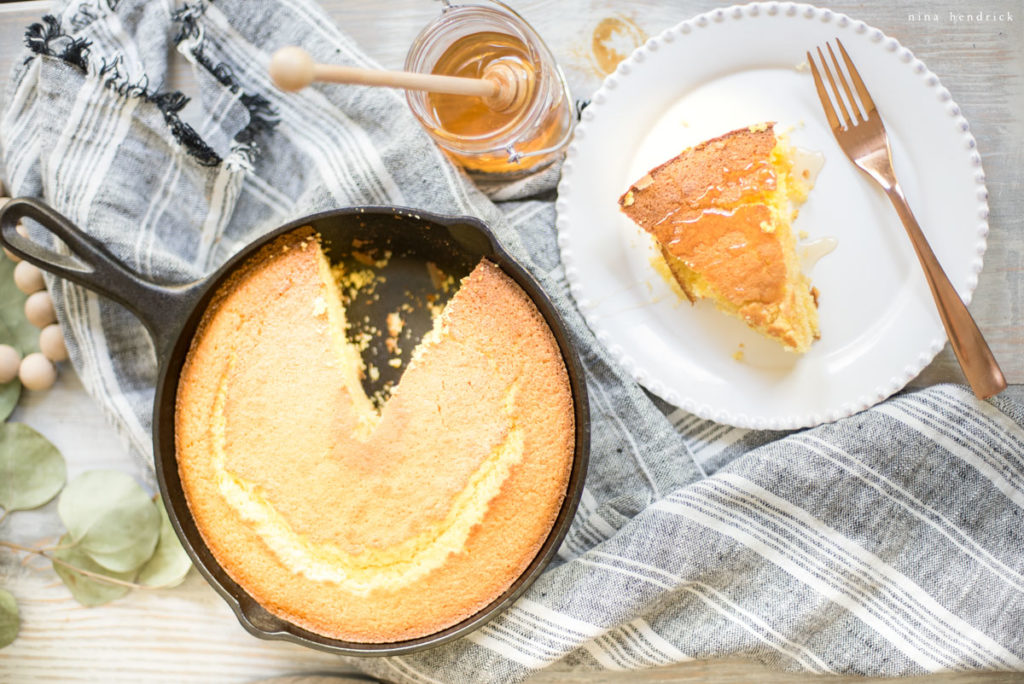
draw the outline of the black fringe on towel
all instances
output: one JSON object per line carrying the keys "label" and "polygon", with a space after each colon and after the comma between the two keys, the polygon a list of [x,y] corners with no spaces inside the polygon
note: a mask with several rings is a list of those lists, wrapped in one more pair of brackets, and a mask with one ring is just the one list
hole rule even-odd
{"label": "black fringe on towel", "polygon": [[[119,56],[112,60],[101,59],[99,77],[105,78],[104,85],[121,96],[141,98],[155,105],[161,112],[167,125],[177,142],[203,166],[215,166],[223,161],[212,148],[202,140],[192,127],[180,119],[179,113],[189,100],[182,92],[154,92],[150,90],[148,76],[143,76],[134,82],[122,75],[119,68],[123,58]],[[28,26],[25,35],[25,44],[33,53],[58,58],[86,73],[88,69],[90,41],[83,38],[72,38],[62,31],[59,18],[47,14],[41,21]],[[116,5],[116,0],[106,0],[112,10]]]}
{"label": "black fringe on towel", "polygon": [[234,151],[244,154],[250,162],[254,161],[260,151],[257,139],[261,135],[270,133],[279,122],[279,117],[267,98],[258,94],[245,92],[230,65],[223,63],[215,63],[205,52],[199,20],[206,8],[206,3],[201,2],[193,5],[186,5],[172,14],[172,19],[181,25],[175,39],[176,45],[187,39],[196,40],[197,44],[191,51],[195,61],[208,71],[216,80],[233,93],[241,93],[239,100],[247,110],[249,115],[249,123],[235,137]]}
{"label": "black fringe on towel", "polygon": [[41,22],[30,25],[27,29],[25,35],[25,44],[33,53],[40,54],[53,55],[54,53],[50,46],[51,42],[65,35],[61,30],[59,19],[51,15],[44,15]]}
{"label": "black fringe on towel", "polygon": [[[71,17],[69,21],[74,31],[78,33],[95,21],[100,16],[96,14],[95,9],[99,7],[99,2],[94,3],[82,2],[78,6],[77,10]],[[108,12],[113,14],[117,10],[120,0],[103,0]]]}
{"label": "black fringe on towel", "polygon": [[[112,60],[102,58],[99,73],[106,87],[123,97],[137,97],[153,104],[160,110],[171,133],[179,144],[203,166],[218,166],[223,160],[198,134],[190,125],[181,120],[180,113],[190,99],[179,91],[160,92],[152,90],[145,74],[134,82],[121,73],[122,58],[118,56]],[[279,116],[266,98],[258,94],[244,92],[230,66],[222,63],[216,65],[204,52],[200,43],[192,52],[197,61],[223,85],[236,93],[241,92],[239,99],[249,114],[249,124],[236,135],[234,151],[242,153],[251,163],[259,154],[258,137],[272,131],[279,122]],[[41,21],[28,26],[25,35],[25,44],[34,54],[56,57],[84,72],[88,71],[90,41],[83,38],[72,38],[63,31],[59,18],[47,14]],[[174,41],[178,43],[189,38],[200,38],[201,32],[198,20],[206,8],[206,3],[200,2],[175,11],[172,18],[181,25]],[[97,18],[84,4],[72,21],[73,25],[84,27]],[[106,0],[112,12],[116,7],[118,0]]]}
{"label": "black fringe on towel", "polygon": [[199,37],[200,31],[198,20],[206,10],[206,5],[200,1],[194,4],[185,3],[181,8],[172,12],[171,17],[173,21],[179,24],[179,29],[174,39],[175,45],[186,39]]}
{"label": "black fringe on towel", "polygon": [[92,6],[88,3],[83,2],[79,4],[78,9],[74,15],[70,18],[70,23],[74,32],[79,32],[96,20],[98,16],[94,11]]}
{"label": "black fringe on towel", "polygon": [[179,91],[154,92],[150,89],[148,76],[144,75],[134,82],[122,74],[119,68],[123,58],[119,56],[111,61],[103,60],[98,75],[106,78],[103,84],[123,97],[138,97],[159,108],[172,135],[201,166],[215,166],[221,163],[222,159],[198,134],[190,125],[181,120],[179,113],[191,99]]}
{"label": "black fringe on towel", "polygon": [[181,120],[178,114],[190,99],[180,92],[165,92],[148,96],[147,99],[158,107],[163,114],[166,122],[175,138],[185,146],[202,166],[215,166],[220,164],[222,159],[196,132],[191,126]]}
{"label": "black fringe on towel", "polygon": [[38,55],[47,55],[57,57],[74,66],[83,72],[87,71],[87,55],[91,42],[83,38],[72,39],[62,31],[59,19],[51,15],[45,15],[41,22],[35,23],[28,27],[25,34],[25,43],[29,50]]}
{"label": "black fringe on towel", "polygon": [[75,66],[83,72],[87,72],[87,57],[91,42],[83,38],[76,38],[69,41],[59,56],[62,60]]}

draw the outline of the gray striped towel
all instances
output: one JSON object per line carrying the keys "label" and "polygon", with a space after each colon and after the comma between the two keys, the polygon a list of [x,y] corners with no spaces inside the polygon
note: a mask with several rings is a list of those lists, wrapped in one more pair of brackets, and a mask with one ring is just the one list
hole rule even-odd
{"label": "gray striped towel", "polygon": [[[897,398],[851,418],[790,435],[733,429],[704,421],[653,400],[615,366],[587,329],[570,299],[553,234],[554,204],[504,188],[495,205],[453,168],[418,128],[398,93],[380,89],[315,87],[289,96],[274,90],[266,75],[268,55],[284,44],[301,44],[320,60],[374,66],[311,0],[226,0],[182,6],[142,0],[78,0],[28,31],[26,53],[13,69],[0,120],[4,180],[17,196],[40,196],[103,241],[138,273],[159,282],[182,282],[203,276],[260,233],[306,213],[349,204],[393,204],[485,218],[510,252],[537,276],[566,319],[586,368],[592,406],[592,462],[581,506],[555,562],[518,603],[483,628],[458,642],[407,657],[359,660],[357,666],[391,681],[517,681],[546,666],[591,671],[637,669],[693,659],[743,657],[782,669],[884,676],[950,670],[1024,670],[1024,408],[1006,398],[981,403],[961,387],[948,385]],[[67,282],[49,282],[76,370],[140,459],[149,459],[155,358],[142,326],[123,309]],[[193,63],[200,90],[194,101],[164,89],[172,50]],[[526,188],[551,191],[552,177]]]}

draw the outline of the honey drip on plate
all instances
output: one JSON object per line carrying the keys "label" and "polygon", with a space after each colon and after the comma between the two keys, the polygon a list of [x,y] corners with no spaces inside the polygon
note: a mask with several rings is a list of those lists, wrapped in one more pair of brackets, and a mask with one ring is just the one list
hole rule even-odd
{"label": "honey drip on plate", "polygon": [[[521,104],[506,111],[494,111],[481,97],[438,93],[427,93],[427,103],[438,125],[434,132],[452,141],[455,147],[461,142],[485,141],[498,138],[503,132],[511,132],[522,124],[531,111],[538,96],[538,66],[531,58],[529,49],[520,39],[508,34],[490,31],[484,31],[463,36],[452,43],[437,61],[432,70],[433,74],[475,78],[484,78],[489,68],[498,63],[505,63],[524,77],[527,93]],[[568,122],[560,115],[559,102],[553,102],[546,111],[540,113],[536,124],[528,126],[525,133],[512,141],[515,151],[522,156],[549,147],[564,136]],[[468,169],[485,173],[500,172],[529,168],[536,160],[509,161],[510,153],[505,149],[483,154],[461,154],[448,149],[449,155]],[[505,143],[499,143],[495,147],[504,147]]]}
{"label": "honey drip on plate", "polygon": [[823,237],[801,243],[798,248],[798,252],[801,264],[802,270],[805,273],[809,272],[820,259],[835,250],[838,245],[838,239],[834,237]]}
{"label": "honey drip on plate", "polygon": [[823,153],[796,146],[793,149],[793,166],[792,173],[795,177],[800,179],[810,187],[813,187],[819,174],[825,163],[825,157]]}

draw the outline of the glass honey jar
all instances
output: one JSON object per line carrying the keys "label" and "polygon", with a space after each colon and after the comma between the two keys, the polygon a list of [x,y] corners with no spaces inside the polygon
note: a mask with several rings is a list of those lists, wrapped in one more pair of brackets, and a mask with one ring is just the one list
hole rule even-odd
{"label": "glass honey jar", "polygon": [[405,65],[407,71],[484,79],[498,65],[519,78],[525,94],[510,108],[498,112],[481,97],[408,90],[406,96],[412,112],[440,147],[472,175],[485,179],[516,178],[543,168],[558,158],[571,138],[574,120],[571,96],[565,78],[547,46],[530,25],[512,9],[497,0],[489,0],[488,4],[452,4],[445,0],[441,14],[420,32],[407,54]]}

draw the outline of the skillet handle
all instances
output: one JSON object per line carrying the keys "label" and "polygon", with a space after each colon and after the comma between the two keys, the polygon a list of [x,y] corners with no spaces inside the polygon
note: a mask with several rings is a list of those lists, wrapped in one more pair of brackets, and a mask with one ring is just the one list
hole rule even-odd
{"label": "skillet handle", "polygon": [[[101,242],[83,231],[65,217],[43,202],[32,198],[18,198],[10,201],[0,210],[0,244],[19,257],[56,276],[72,281],[125,306],[139,318],[152,336],[159,359],[169,351],[186,319],[202,293],[204,281],[172,286],[162,286],[146,281],[120,263]],[[61,254],[18,233],[16,227],[21,218],[32,218],[65,243],[72,255]]]}

